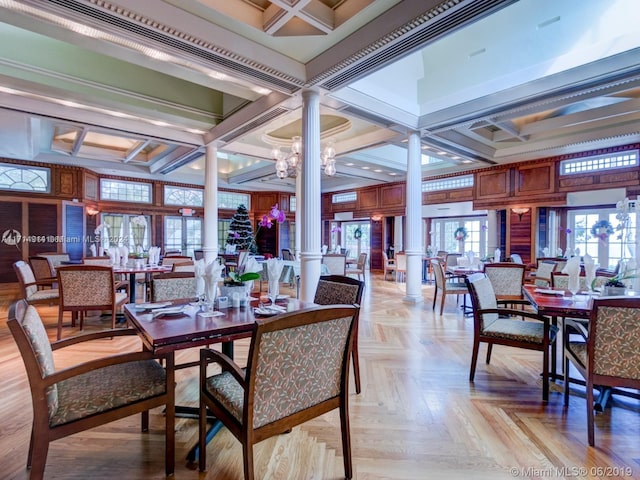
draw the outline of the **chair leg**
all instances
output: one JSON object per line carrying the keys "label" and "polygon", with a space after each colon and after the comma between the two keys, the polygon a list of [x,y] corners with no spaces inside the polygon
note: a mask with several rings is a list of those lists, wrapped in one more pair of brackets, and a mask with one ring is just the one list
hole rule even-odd
{"label": "chair leg", "polygon": [[149,411],[147,410],[141,413],[141,431],[144,432],[148,432],[149,428]]}
{"label": "chair leg", "polygon": [[[173,475],[175,471],[175,392],[173,389],[170,397],[167,401],[165,413],[165,465],[166,475],[169,476]],[[170,379],[171,383],[174,384],[173,375]],[[170,388],[174,388],[171,384],[169,387]],[[173,365],[169,368],[174,368]]]}
{"label": "chair leg", "polygon": [[243,443],[243,454],[244,476],[245,480],[254,480],[253,455],[253,445],[247,439]]}
{"label": "chair leg", "polygon": [[588,380],[586,383],[586,398],[587,418],[588,440],[589,445],[593,447],[595,442],[594,441],[594,407],[593,386]]}
{"label": "chair leg", "polygon": [[350,438],[350,432],[348,412],[348,407],[345,401],[340,407],[341,432],[345,473],[345,478],[351,479],[353,475],[352,468],[352,460]]}
{"label": "chair leg", "polygon": [[354,372],[354,376],[356,391],[357,394],[360,394],[361,390],[361,386],[359,365],[358,342],[358,326],[357,321],[354,330],[354,337],[352,351],[352,360]]}
{"label": "chair leg", "polygon": [[443,315],[443,311],[446,297],[446,292],[444,289],[441,293],[441,298],[440,313],[441,317]]}
{"label": "chair leg", "polygon": [[199,412],[199,442],[198,449],[199,471],[202,472],[206,471],[206,446],[207,418],[207,409],[201,397],[200,401]]}
{"label": "chair leg", "polygon": [[44,472],[49,445],[49,441],[45,432],[40,432],[40,433],[33,431],[33,453],[31,459],[31,470],[29,478],[32,480],[42,480],[44,477]]}
{"label": "chair leg", "polygon": [[493,344],[492,343],[488,343],[486,359],[486,364],[490,364],[490,361],[492,352],[492,348]]}
{"label": "chair leg", "polygon": [[436,284],[434,291],[434,297],[433,301],[432,310],[435,309],[436,301],[436,300],[438,289],[437,285]]}
{"label": "chair leg", "polygon": [[57,340],[61,340],[61,336],[63,317],[63,313],[62,306],[60,306],[59,309],[58,317],[57,334]]}
{"label": "chair leg", "polygon": [[549,396],[549,345],[546,345],[543,354],[543,373],[542,377],[543,383],[543,402],[548,402]]}
{"label": "chair leg", "polygon": [[475,372],[477,363],[477,359],[479,351],[479,343],[480,343],[478,339],[474,338],[474,343],[472,352],[472,356],[470,370],[469,379],[470,381],[474,381]]}
{"label": "chair leg", "polygon": [[33,453],[34,435],[34,429],[35,427],[32,422],[32,427],[31,432],[30,441],[27,460],[27,468],[31,469]]}

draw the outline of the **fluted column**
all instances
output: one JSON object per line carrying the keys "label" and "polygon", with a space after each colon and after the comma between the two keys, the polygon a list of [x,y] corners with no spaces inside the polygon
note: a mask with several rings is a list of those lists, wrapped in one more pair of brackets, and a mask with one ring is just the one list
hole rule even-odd
{"label": "fluted column", "polygon": [[297,204],[295,214],[295,258],[300,261],[301,243],[302,216],[302,214],[300,205],[302,193],[302,178],[300,174],[296,178],[296,198]]}
{"label": "fluted column", "polygon": [[297,201],[297,209],[301,211],[300,216],[301,224],[295,227],[301,229],[301,247],[300,251],[301,271],[300,300],[313,302],[321,270],[321,204],[320,117],[319,92],[312,90],[304,90],[302,94],[303,105],[302,122],[302,168],[299,174],[301,183],[300,196]]}
{"label": "fluted column", "polygon": [[421,237],[422,222],[421,217],[422,202],[421,185],[421,151],[420,138],[418,132],[413,132],[409,135],[408,144],[407,177],[406,184],[406,234],[404,243],[406,256],[406,295],[403,300],[412,303],[419,303],[423,301],[421,289],[422,258]]}
{"label": "fluted column", "polygon": [[[489,256],[493,257],[495,251],[498,247],[498,225],[497,210],[487,210],[487,243],[486,252],[484,252],[484,256]],[[536,256],[532,249],[533,259]]]}
{"label": "fluted column", "polygon": [[204,197],[204,221],[203,250],[205,262],[207,264],[216,259],[218,254],[218,210],[217,195],[218,175],[217,144],[210,144],[206,146],[205,157],[205,174]]}

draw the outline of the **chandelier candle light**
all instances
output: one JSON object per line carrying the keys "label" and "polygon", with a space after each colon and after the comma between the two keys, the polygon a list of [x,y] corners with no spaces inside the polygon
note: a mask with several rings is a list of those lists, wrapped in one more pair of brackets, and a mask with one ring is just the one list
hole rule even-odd
{"label": "chandelier candle light", "polygon": [[[272,157],[276,162],[275,166],[277,175],[281,179],[291,176],[295,176],[300,165],[300,156],[302,145],[302,137],[298,136],[293,136],[289,154],[282,152],[280,147],[275,147],[272,151]],[[331,176],[335,175],[336,171],[335,162],[335,156],[336,152],[333,141],[329,141],[322,149],[321,154],[321,160],[325,175]]]}

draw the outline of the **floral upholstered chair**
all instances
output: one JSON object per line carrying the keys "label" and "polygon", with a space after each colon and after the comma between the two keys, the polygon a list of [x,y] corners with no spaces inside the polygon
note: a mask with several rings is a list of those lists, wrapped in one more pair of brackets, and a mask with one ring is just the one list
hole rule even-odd
{"label": "floral upholstered chair", "polygon": [[[543,401],[548,401],[549,391],[549,354],[557,333],[557,327],[550,324],[550,319],[544,316],[524,310],[505,308],[500,308],[490,280],[484,273],[476,273],[465,279],[471,295],[474,318],[474,340],[469,380],[474,381],[475,372],[480,343],[487,343],[487,351],[486,364],[490,363],[492,347],[495,344],[542,351],[543,355],[542,375],[543,379]],[[511,303],[510,299],[501,302]]]}
{"label": "floral upholstered chair", "polygon": [[547,287],[551,285],[551,274],[556,270],[557,262],[550,260],[544,260],[539,262],[536,271],[531,274],[534,278],[534,282],[536,286]]}
{"label": "floral upholstered chair", "polygon": [[588,441],[590,446],[594,446],[594,388],[623,387],[640,389],[640,297],[607,297],[609,298],[594,298],[588,325],[565,318],[564,343],[565,369],[564,386],[564,404],[569,405],[569,367],[571,362],[586,380],[586,398]]}
{"label": "floral upholstered chair", "polygon": [[[22,300],[11,306],[7,323],[24,361],[32,395],[33,418],[31,440],[27,458],[27,468],[31,468],[30,479],[43,479],[49,442],[138,413],[142,413],[142,431],[148,431],[150,409],[165,405],[165,469],[168,476],[174,472],[174,392],[173,355],[155,357],[149,352],[137,352],[102,358],[62,369],[56,371],[53,351],[84,342],[117,336],[136,335],[133,329],[109,330],[82,335],[51,343],[36,309]],[[155,358],[163,358],[166,362],[166,371]]]}
{"label": "floral upholstered chair", "polygon": [[343,304],[354,305],[358,308],[355,319],[354,334],[352,353],[352,357],[356,390],[358,394],[361,392],[361,385],[359,364],[358,343],[358,334],[359,314],[364,288],[364,282],[344,276],[336,275],[320,276],[314,298],[314,303],[321,305],[330,305]]}
{"label": "floral upholstered chair", "polygon": [[335,275],[346,275],[346,255],[342,254],[327,254],[322,257],[322,263],[325,264],[330,274]]}
{"label": "floral upholstered chair", "polygon": [[129,301],[128,293],[116,291],[116,284],[112,267],[97,265],[70,265],[59,267],[57,271],[60,296],[57,335],[57,339],[61,340],[62,326],[64,312],[72,312],[72,325],[75,325],[75,317],[79,312],[80,318],[80,329],[83,328],[84,315],[86,311],[111,310],[111,329],[115,328],[116,315],[117,309]]}
{"label": "floral upholstered chair", "polygon": [[50,281],[40,282],[37,281],[30,265],[23,261],[18,261],[13,264],[13,267],[19,282],[22,294],[22,298],[30,304],[47,304],[51,305],[59,302],[59,290],[56,288],[52,288],[40,290],[38,288],[39,285],[50,285]]}
{"label": "floral upholstered chair", "polygon": [[[315,307],[256,321],[256,327],[253,333],[246,370],[242,369],[227,356],[218,351],[202,348],[200,370],[199,467],[202,472],[206,469],[206,445],[207,409],[211,411],[243,445],[244,479],[254,480],[253,445],[267,438],[277,435],[311,419],[337,408],[340,410],[345,477],[352,478],[352,468],[348,408],[348,383],[349,359],[354,331],[356,308],[350,305]],[[212,361],[222,366],[222,373],[208,377],[207,366]]]}
{"label": "floral upholstered chair", "polygon": [[500,262],[485,264],[484,272],[491,282],[495,295],[498,300],[520,300],[523,298],[522,287],[524,283],[525,273],[526,268],[524,264],[519,264],[511,262]]}
{"label": "floral upholstered chair", "polygon": [[153,302],[157,302],[170,301],[182,299],[194,299],[196,296],[196,283],[195,274],[191,272],[171,272],[173,273],[160,274],[153,277],[152,282],[151,297]]}

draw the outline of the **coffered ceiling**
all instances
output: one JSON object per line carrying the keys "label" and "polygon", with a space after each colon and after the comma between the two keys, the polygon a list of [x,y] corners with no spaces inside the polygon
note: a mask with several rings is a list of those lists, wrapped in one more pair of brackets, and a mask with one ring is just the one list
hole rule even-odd
{"label": "coffered ceiling", "polygon": [[220,186],[241,189],[294,190],[293,179],[277,179],[271,152],[274,143],[287,147],[287,138],[300,132],[301,90],[312,87],[320,92],[324,139],[336,142],[338,175],[322,179],[323,192],[402,180],[406,174],[406,139],[409,131],[421,133],[424,177],[640,141],[640,34],[634,20],[640,17],[640,4],[635,0],[584,0],[580,2],[545,0],[274,0],[0,0],[0,156],[54,163],[82,164],[99,172],[203,184],[203,147],[212,141],[218,145]]}

